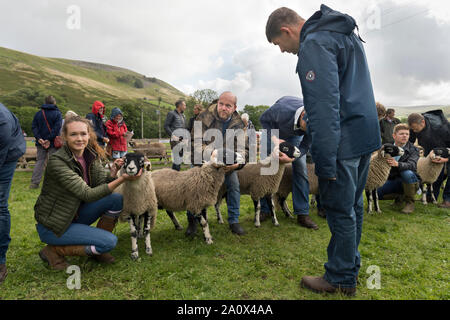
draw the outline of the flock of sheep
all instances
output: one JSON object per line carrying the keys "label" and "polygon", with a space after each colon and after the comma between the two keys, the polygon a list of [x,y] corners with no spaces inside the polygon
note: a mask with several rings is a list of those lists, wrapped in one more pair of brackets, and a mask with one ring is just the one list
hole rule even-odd
{"label": "flock of sheep", "polygon": [[[120,221],[128,221],[130,226],[132,249],[131,258],[136,260],[139,256],[137,242],[138,237],[145,237],[146,254],[152,255],[150,231],[155,225],[158,209],[165,209],[177,229],[182,229],[173,212],[190,210],[202,227],[204,237],[206,244],[212,244],[213,240],[209,228],[206,207],[215,206],[218,222],[224,223],[220,212],[220,203],[226,193],[224,163],[221,159],[225,159],[225,152],[233,152],[229,150],[214,150],[210,160],[200,167],[196,167],[183,171],[177,171],[167,168],[153,171],[147,170],[149,162],[143,153],[130,153],[126,155],[123,171],[131,175],[137,174],[142,167],[144,172],[138,180],[124,182],[117,191],[124,196],[124,205]],[[287,198],[292,191],[292,164],[279,164],[278,171],[273,175],[260,175],[261,168],[268,165],[271,159],[277,154],[276,149],[270,156],[256,164],[248,164],[238,171],[241,194],[249,194],[254,202],[255,210],[255,226],[260,227],[260,199],[266,198],[271,210],[272,221],[275,226],[279,225],[275,212],[275,205],[281,208],[287,217],[293,217],[286,202]],[[399,147],[389,144],[384,144],[380,150],[372,155],[366,186],[366,194],[368,202],[368,213],[372,213],[372,201],[375,201],[375,211],[382,212],[377,202],[376,189],[382,186],[388,179],[390,168],[385,158],[398,156],[403,154],[403,150]],[[444,165],[431,162],[433,158],[440,157],[449,158],[449,148],[436,148],[426,157],[422,156],[418,162],[417,170],[423,185],[430,185],[436,180]],[[318,195],[318,179],[314,172],[314,163],[307,163],[310,189],[309,194]],[[234,153],[234,159],[237,163],[242,160],[239,154]],[[422,200],[426,205],[425,189]]]}

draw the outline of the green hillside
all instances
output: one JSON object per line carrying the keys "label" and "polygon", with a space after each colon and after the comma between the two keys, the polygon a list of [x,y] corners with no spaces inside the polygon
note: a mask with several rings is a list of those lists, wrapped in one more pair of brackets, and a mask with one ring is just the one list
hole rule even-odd
{"label": "green hillside", "polygon": [[[0,101],[17,114],[25,131],[29,134],[31,129],[30,117],[36,112],[36,108],[42,104],[45,96],[50,95],[55,96],[58,106],[64,114],[66,110],[73,110],[79,114],[84,115],[90,112],[92,104],[95,100],[100,100],[107,105],[107,115],[114,106],[132,110],[127,113],[140,113],[141,106],[148,121],[156,121],[159,97],[162,117],[172,108],[175,101],[180,98],[187,98],[185,94],[160,79],[145,76],[123,68],[96,63],[54,58],[45,58],[5,48],[0,47]],[[147,136],[154,136],[154,133],[146,132]]]}

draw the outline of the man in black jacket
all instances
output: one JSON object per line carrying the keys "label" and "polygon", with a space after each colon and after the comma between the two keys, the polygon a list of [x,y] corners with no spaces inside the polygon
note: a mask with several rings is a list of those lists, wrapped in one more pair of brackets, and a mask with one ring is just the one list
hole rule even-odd
{"label": "man in black jacket", "polygon": [[[172,151],[172,158],[173,160],[172,169],[180,171],[181,167],[181,164],[177,164],[175,160],[175,156],[173,153],[174,148],[177,144],[181,142],[182,138],[181,140],[179,136],[174,135],[174,131],[178,129],[186,129],[186,121],[185,117],[184,112],[186,108],[186,104],[184,100],[179,100],[175,103],[176,109],[168,113],[164,124],[164,128],[166,132],[170,137],[170,143]],[[179,156],[182,157],[182,150]]]}
{"label": "man in black jacket", "polygon": [[[417,138],[418,144],[424,148],[424,155],[427,156],[435,147],[445,147],[450,148],[450,125],[443,113],[442,110],[435,110],[420,114],[414,113],[408,116],[408,122],[411,129],[410,136],[410,142],[414,143]],[[433,162],[442,163],[446,163],[439,177],[433,184],[433,190],[435,199],[438,199],[442,183],[447,179],[443,194],[443,203],[438,207],[450,209],[450,184],[448,181],[449,170],[448,159],[442,159],[438,160],[433,160]],[[429,189],[427,197],[431,199],[431,193]]]}
{"label": "man in black jacket", "polygon": [[395,145],[403,148],[404,152],[403,156],[389,158],[386,160],[391,167],[391,169],[388,180],[382,187],[377,190],[379,200],[396,198],[396,202],[398,202],[402,194],[406,204],[401,212],[407,214],[414,212],[414,201],[417,190],[418,190],[419,182],[416,172],[417,168],[417,162],[419,158],[419,151],[409,140],[409,127],[405,124],[399,124],[394,127],[393,139]]}

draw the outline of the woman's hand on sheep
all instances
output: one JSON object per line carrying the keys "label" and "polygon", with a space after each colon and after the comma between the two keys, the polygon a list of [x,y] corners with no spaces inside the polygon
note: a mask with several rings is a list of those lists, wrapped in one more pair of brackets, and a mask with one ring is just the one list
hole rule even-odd
{"label": "woman's hand on sheep", "polygon": [[121,159],[117,159],[114,161],[114,165],[110,167],[110,169],[111,177],[115,177],[117,176],[117,172],[121,169],[124,164],[124,160],[120,158]]}
{"label": "woman's hand on sheep", "polygon": [[393,158],[387,158],[386,160],[388,164],[392,167],[398,167],[398,162]]}

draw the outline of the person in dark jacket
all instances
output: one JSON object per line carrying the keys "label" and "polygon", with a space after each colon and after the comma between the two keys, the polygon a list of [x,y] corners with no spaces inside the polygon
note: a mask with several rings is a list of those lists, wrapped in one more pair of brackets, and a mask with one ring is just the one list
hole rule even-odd
{"label": "person in dark jacket", "polygon": [[49,156],[58,150],[54,147],[54,139],[60,134],[62,123],[62,116],[60,111],[56,105],[56,99],[52,96],[45,97],[45,102],[40,109],[35,115],[32,122],[32,129],[35,139],[35,144],[37,149],[36,162],[32,175],[30,187],[32,189],[37,189],[39,186]]}
{"label": "person in dark jacket", "polygon": [[405,124],[397,124],[394,129],[393,136],[394,144],[404,149],[404,155],[387,159],[387,161],[391,167],[390,173],[387,181],[382,187],[377,190],[378,196],[380,200],[389,199],[396,199],[397,204],[402,194],[407,205],[401,210],[402,213],[409,214],[414,211],[414,207],[415,196],[419,186],[419,180],[416,173],[417,169],[417,164],[419,157],[419,151],[409,140],[409,126]]}
{"label": "person in dark jacket", "polygon": [[[301,156],[292,162],[293,174],[293,179],[292,194],[294,213],[297,217],[297,221],[300,226],[317,230],[318,226],[309,216],[309,187],[306,160],[306,154],[309,148],[310,139],[297,123],[301,118],[301,112],[304,111],[303,102],[301,98],[286,96],[281,98],[261,115],[260,120],[263,129],[267,130],[267,137],[273,136],[271,132],[274,128],[279,130],[279,138],[288,142],[299,148],[301,152]],[[266,218],[269,214],[269,208],[265,199],[261,199],[261,217]],[[270,138],[266,140],[270,143]]]}
{"label": "person in dark jacket", "polygon": [[[47,263],[52,269],[65,270],[68,264],[64,256],[91,256],[100,262],[111,263],[115,260],[108,252],[116,246],[117,238],[112,232],[116,224],[123,206],[122,194],[112,193],[116,188],[126,180],[136,180],[143,172],[133,177],[123,174],[117,178],[117,173],[123,164],[123,159],[117,159],[109,170],[104,167],[102,160],[106,159],[105,152],[96,142],[96,137],[87,119],[75,116],[66,120],[63,128],[64,146],[50,157],[41,192],[34,207],[37,231],[41,241],[47,244],[39,253],[40,258]],[[89,226],[99,218],[96,228]]]}
{"label": "person in dark jacket", "polygon": [[387,109],[385,117],[380,120],[380,129],[382,144],[391,143],[391,144],[394,142],[392,134],[393,134],[394,127],[401,122],[399,119],[395,118],[395,110],[390,108],[388,109]]}
{"label": "person in dark jacket", "polygon": [[340,292],[350,295],[356,294],[356,280],[360,266],[360,255],[358,249],[361,236],[363,217],[363,192],[367,177],[371,153],[381,147],[380,131],[372,85],[362,41],[354,32],[357,27],[355,20],[351,17],[321,5],[320,9],[306,21],[294,11],[285,7],[275,10],[270,16],[266,25],[266,35],[269,42],[279,47],[281,51],[298,55],[297,72],[300,79],[306,113],[308,117],[308,132],[312,139],[311,152],[315,165],[315,171],[319,179],[320,199],[326,212],[327,220],[332,235],[328,248],[328,261],[325,265],[325,274],[321,277],[304,276],[301,282],[302,286],[316,292]]}
{"label": "person in dark jacket", "polygon": [[[164,124],[164,128],[166,132],[170,137],[170,143],[172,151],[172,156],[173,160],[172,169],[179,171],[181,170],[181,163],[175,163],[177,162],[174,156],[173,150],[176,145],[181,142],[182,138],[179,136],[177,136],[173,133],[178,129],[186,129],[186,119],[184,113],[186,108],[186,104],[184,100],[178,100],[175,104],[176,109],[168,113]],[[179,157],[183,156],[182,152],[181,150]]]}
{"label": "person in dark jacket", "polygon": [[110,119],[106,122],[107,132],[108,136],[110,140],[109,143],[111,146],[112,154],[112,158],[115,159],[123,158],[127,152],[127,141],[125,136],[128,131],[127,127],[123,119],[122,111],[118,108],[113,108],[111,112]]}
{"label": "person in dark jacket", "polygon": [[26,147],[26,143],[17,117],[8,109],[4,105],[0,103],[0,284],[4,281],[7,275],[6,260],[6,254],[11,240],[10,235],[11,222],[10,213],[8,207],[8,200],[12,181],[18,159],[25,153]]}
{"label": "person in dark jacket", "polygon": [[[445,117],[442,110],[434,110],[421,114],[413,113],[408,116],[408,123],[411,129],[410,132],[410,140],[413,144],[417,138],[418,144],[424,148],[424,155],[427,156],[431,150],[437,147],[445,147],[450,148],[450,124]],[[445,163],[444,167],[438,178],[433,184],[433,190],[435,199],[438,199],[440,188],[444,181],[447,179],[443,194],[443,202],[438,206],[441,208],[445,208],[450,209],[450,185],[449,180],[450,170],[448,159],[443,158],[438,160],[433,160],[433,162],[440,163]],[[429,194],[427,196],[431,199],[431,191],[428,189]]]}
{"label": "person in dark jacket", "polygon": [[198,116],[203,110],[203,108],[201,104],[196,104],[193,109],[193,114],[194,114],[189,120],[189,121],[188,125],[186,129],[187,129],[190,133],[193,128],[194,124],[194,122]]}
{"label": "person in dark jacket", "polygon": [[110,141],[107,134],[106,125],[105,126],[106,120],[104,116],[106,109],[104,105],[101,101],[95,101],[92,106],[92,112],[86,115],[86,119],[90,120],[93,127],[97,136],[97,142],[101,147],[105,147],[105,145]]}

